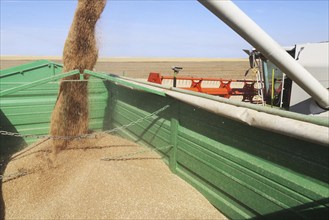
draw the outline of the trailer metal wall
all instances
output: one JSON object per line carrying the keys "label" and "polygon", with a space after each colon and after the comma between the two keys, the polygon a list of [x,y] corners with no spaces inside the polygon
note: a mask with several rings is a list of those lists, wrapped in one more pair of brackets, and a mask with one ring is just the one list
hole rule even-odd
{"label": "trailer metal wall", "polygon": [[[110,75],[95,73],[96,78],[92,78],[90,84],[91,116],[91,129],[97,129],[108,130],[140,120],[139,122],[122,130],[118,130],[117,134],[149,147],[158,148],[171,170],[199,190],[215,206],[231,219],[271,218],[275,219],[284,218],[326,219],[329,213],[329,147],[312,143],[250,126],[212,113],[167,96],[159,91],[134,85],[126,81]],[[49,128],[50,113],[57,97],[56,88],[47,84],[35,86],[40,88],[39,92],[34,91],[12,93],[12,97],[1,96],[1,127],[4,119],[8,121],[7,128],[15,129],[19,132],[46,134]],[[7,137],[1,137],[1,147],[16,149],[17,140],[9,145],[3,145]],[[165,106],[170,106],[163,111],[151,117],[146,116]],[[41,105],[43,99],[50,101],[47,108]],[[39,113],[33,114],[40,109],[45,109],[44,114]],[[23,104],[17,105],[17,100]]]}
{"label": "trailer metal wall", "polygon": [[[59,80],[69,74],[60,74],[62,71],[62,66],[58,64],[45,60],[41,60],[23,65],[3,70],[0,73],[0,130],[22,134],[45,135],[49,133],[51,114],[55,105],[59,88]],[[104,113],[108,95],[103,80],[91,78],[89,83],[90,129],[98,130],[102,130],[104,125]],[[36,141],[37,138],[4,136],[0,135],[0,155],[10,154]],[[78,71],[72,71],[70,75],[78,73]]]}
{"label": "trailer metal wall", "polygon": [[111,115],[112,126],[121,126],[144,116],[169,103],[170,108],[159,114],[159,117],[144,122],[120,132],[120,135],[140,143],[161,148],[162,146],[173,145],[172,149],[162,151],[166,158],[172,171],[190,183],[199,190],[219,209],[230,218],[238,219],[266,217],[273,218],[315,218],[327,218],[329,202],[328,181],[329,154],[328,147],[310,143],[245,125],[229,119],[218,116],[175,100],[148,93],[136,91],[115,85],[111,85],[112,102]]}

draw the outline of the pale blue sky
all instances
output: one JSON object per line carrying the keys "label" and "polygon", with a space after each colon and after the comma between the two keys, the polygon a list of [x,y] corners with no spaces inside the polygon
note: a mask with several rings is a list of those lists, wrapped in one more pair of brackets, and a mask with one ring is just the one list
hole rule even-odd
{"label": "pale blue sky", "polygon": [[[133,0],[129,1],[121,0],[114,1],[108,0],[107,5],[97,26],[97,35],[100,52],[100,57],[208,57],[233,58],[246,57],[242,49],[246,48],[250,50],[251,46],[199,3],[193,0],[186,0],[182,1],[174,0],[168,1],[164,0],[150,1]],[[1,55],[61,56],[64,44],[74,13],[77,2],[72,0],[1,0]],[[298,43],[329,41],[328,0],[292,0],[288,1],[270,0],[241,0],[233,2],[237,5],[281,45],[287,46]]]}

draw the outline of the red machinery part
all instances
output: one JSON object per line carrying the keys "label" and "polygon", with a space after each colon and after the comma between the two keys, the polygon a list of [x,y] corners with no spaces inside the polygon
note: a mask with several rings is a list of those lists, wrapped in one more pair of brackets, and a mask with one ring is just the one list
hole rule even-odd
{"label": "red machinery part", "polygon": [[[232,96],[243,96],[242,101],[249,102],[253,102],[253,97],[258,94],[254,86],[257,81],[249,80],[231,80],[233,79],[228,80],[220,78],[209,78],[187,77],[184,76],[180,77],[176,77],[176,81],[185,80],[190,80],[191,82],[190,87],[177,87],[179,88],[188,90],[198,92],[219,96],[226,98],[230,98]],[[159,73],[151,72],[148,77],[148,81],[153,83],[162,84],[162,80],[174,80],[174,76],[163,76]],[[218,87],[214,88],[203,88],[201,83],[205,81],[218,82]],[[231,85],[232,82],[243,82],[244,84],[242,88],[232,88]]]}

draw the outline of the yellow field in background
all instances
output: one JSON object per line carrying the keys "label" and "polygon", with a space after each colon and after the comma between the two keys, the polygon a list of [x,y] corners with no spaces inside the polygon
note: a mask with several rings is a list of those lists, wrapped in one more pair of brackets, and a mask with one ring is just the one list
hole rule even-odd
{"label": "yellow field in background", "polygon": [[[147,78],[150,72],[158,72],[164,75],[172,75],[173,71],[171,69],[172,66],[180,66],[184,69],[178,74],[181,76],[208,77],[212,77],[230,79],[244,79],[244,73],[249,67],[248,59],[215,58],[136,58],[132,58],[117,57],[113,58],[99,58],[94,71],[116,74],[134,78]],[[61,63],[61,57],[51,56],[44,57],[36,56],[0,56],[0,69],[4,69],[41,59],[49,60],[57,63]],[[252,78],[250,75],[248,78]]]}

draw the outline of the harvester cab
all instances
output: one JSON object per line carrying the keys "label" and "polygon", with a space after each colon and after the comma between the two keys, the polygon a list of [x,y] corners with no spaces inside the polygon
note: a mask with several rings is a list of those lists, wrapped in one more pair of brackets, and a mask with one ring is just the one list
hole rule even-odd
{"label": "harvester cab", "polygon": [[262,96],[262,102],[273,107],[277,107],[288,110],[290,101],[291,89],[291,85],[292,81],[288,78],[286,74],[277,67],[270,61],[263,56],[260,52],[254,49],[250,51],[245,49],[243,51],[248,54],[249,58],[250,68],[246,71],[245,76],[246,76],[252,71],[257,72],[257,78],[261,85],[259,87],[262,91],[261,90]]}
{"label": "harvester cab", "polygon": [[[266,104],[302,114],[322,114],[326,111],[318,105],[305,91],[294,82],[279,68],[258,51],[254,49],[251,51],[243,50],[249,55],[250,69],[257,68],[261,79],[263,83],[263,99]],[[284,48],[286,52],[311,73],[313,77],[319,81],[325,88],[329,88],[329,82],[328,78],[329,74],[328,57],[328,46],[329,42],[323,42],[319,43],[314,43],[302,44]],[[249,70],[245,73],[247,74]]]}

